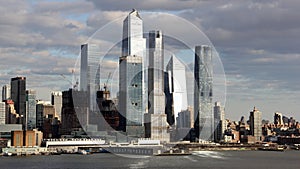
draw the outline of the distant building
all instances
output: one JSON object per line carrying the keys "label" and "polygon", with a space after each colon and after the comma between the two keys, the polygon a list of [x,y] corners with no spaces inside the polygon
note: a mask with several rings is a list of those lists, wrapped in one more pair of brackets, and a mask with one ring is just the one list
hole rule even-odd
{"label": "distant building", "polygon": [[26,106],[27,122],[27,129],[30,130],[35,129],[36,127],[36,91],[32,90],[26,90]]}
{"label": "distant building", "polygon": [[195,58],[194,75],[195,79],[194,90],[194,111],[195,123],[194,127],[196,132],[196,136],[197,136],[199,140],[209,141],[213,141],[214,126],[213,107],[212,101],[213,95],[213,72],[212,49],[210,46],[202,45],[195,47]]}
{"label": "distant building", "polygon": [[26,105],[26,77],[14,77],[16,78],[11,78],[11,99],[13,100],[15,109],[17,114],[19,114],[20,118],[19,119],[18,124],[22,124],[24,130],[25,129],[27,128]]}
{"label": "distant building", "polygon": [[11,139],[11,145],[17,147],[22,147],[24,144],[24,139],[23,130],[18,130],[20,131],[11,131],[12,138]]}
{"label": "distant building", "polygon": [[55,109],[54,106],[49,103],[45,102],[38,102],[36,107],[36,119],[37,123],[36,126],[39,130],[43,132],[43,137],[46,138],[58,138],[59,136],[59,128],[60,122],[58,119],[58,118],[55,113]]}
{"label": "distant building", "polygon": [[5,102],[0,102],[0,125],[2,125],[6,123],[6,115],[5,106]]}
{"label": "distant building", "polygon": [[18,130],[22,130],[22,125],[20,124],[3,124],[1,125],[0,123],[0,138],[7,139],[9,139],[10,141],[11,137],[11,131]]}
{"label": "distant building", "polygon": [[98,129],[102,130],[103,131],[114,131],[121,130],[120,127],[119,123],[120,121],[120,115],[115,104],[110,98],[110,91],[106,90],[106,88],[105,86],[105,90],[97,91],[97,101],[102,117],[99,118]]}
{"label": "distant building", "polygon": [[9,100],[5,100],[5,124],[17,124],[19,118],[19,114],[17,114],[15,109],[14,106],[14,102],[12,100],[8,99]]}
{"label": "distant building", "polygon": [[11,98],[11,89],[10,85],[4,85],[2,88],[2,101],[3,101],[7,100]]}
{"label": "distant building", "polygon": [[176,126],[176,120],[180,111],[188,109],[187,98],[186,77],[186,73],[184,64],[175,56],[172,56],[166,67],[167,74],[164,74],[167,76],[165,80],[166,80],[166,89],[165,91],[167,99],[167,106],[166,104],[167,109],[166,111],[168,115],[169,116],[174,116],[174,120],[170,119],[168,116],[168,122],[172,124],[169,125],[173,125],[171,121],[174,121],[174,125]]}
{"label": "distant building", "polygon": [[143,36],[143,22],[137,10],[132,10],[123,22],[122,56],[119,61],[119,110],[123,117],[120,120],[120,126],[126,130],[128,136],[135,137],[144,137],[144,132],[143,115],[145,111],[144,103],[146,95],[145,94],[143,63],[145,58],[146,40]]}
{"label": "distant building", "polygon": [[12,138],[11,141],[11,145],[17,147],[27,147],[40,146],[42,139],[43,139],[42,134],[40,131],[34,130],[29,130],[25,131],[19,130],[15,130],[11,131]]}
{"label": "distant building", "polygon": [[[87,104],[84,111],[80,111],[81,115],[77,117],[81,120],[81,125],[85,128],[86,132],[87,130],[91,131],[97,131],[97,124],[94,123],[93,119],[94,119],[98,118],[95,116],[98,112],[98,108],[96,100],[96,93],[100,88],[100,61],[102,56],[101,53],[100,44],[91,42],[81,45],[81,55],[80,78],[80,91],[85,93],[86,97],[83,97],[87,100],[86,101],[82,101]],[[73,99],[77,100],[74,105],[77,107],[76,102],[78,102],[81,106],[82,98],[75,98]]]}
{"label": "distant building", "polygon": [[262,141],[262,113],[259,111],[254,107],[253,111],[250,112],[250,118],[249,116],[250,124],[250,135],[254,136],[255,141],[257,142]]}
{"label": "distant building", "polygon": [[192,115],[190,110],[188,108],[187,110],[183,110],[180,112],[179,113],[176,122],[177,120],[177,128],[191,128],[191,115]]}
{"label": "distant building", "polygon": [[214,141],[217,142],[221,141],[223,139],[225,128],[226,130],[225,121],[225,112],[223,107],[222,107],[220,102],[215,102],[214,111],[214,129],[215,127],[214,136]]}
{"label": "distant building", "polygon": [[51,92],[51,104],[54,105],[55,110],[55,114],[56,114],[59,120],[61,120],[62,103],[62,92],[58,91],[55,91]]}
{"label": "distant building", "polygon": [[274,125],[275,123],[276,127],[280,127],[278,128],[283,127],[284,127],[283,117],[282,113],[278,112],[275,112],[274,117]]}
{"label": "distant building", "polygon": [[170,140],[170,135],[167,130],[168,128],[167,117],[165,113],[165,106],[164,83],[164,47],[163,36],[161,31],[149,31],[149,56],[148,79],[148,113],[145,114],[145,137],[150,138],[154,140],[157,140],[169,142]]}
{"label": "distant building", "polygon": [[[83,130],[80,122],[78,117],[77,117],[81,111],[78,111],[78,115],[77,113],[74,106],[74,102],[73,97],[76,97],[76,92],[79,92],[80,94],[80,91],[76,91],[72,89],[68,89],[70,90],[64,91],[62,93],[62,108],[61,127],[60,134],[63,135],[70,135],[75,131],[81,131]],[[75,96],[72,95],[75,93]],[[77,108],[76,108],[77,110],[79,109]]]}

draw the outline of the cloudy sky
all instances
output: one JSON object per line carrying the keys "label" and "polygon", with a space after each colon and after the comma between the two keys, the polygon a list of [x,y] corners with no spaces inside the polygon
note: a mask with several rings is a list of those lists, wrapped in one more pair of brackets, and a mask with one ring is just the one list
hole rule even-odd
{"label": "cloudy sky", "polygon": [[[20,76],[27,76],[27,88],[37,90],[39,99],[49,100],[51,90],[66,90],[71,86],[67,81],[72,79],[72,72],[78,56],[80,47],[97,30],[108,23],[126,15],[133,8],[138,9],[141,13],[154,12],[168,13],[185,19],[198,27],[210,40],[218,52],[225,69],[227,90],[226,109],[226,117],[237,120],[243,115],[248,118],[250,110],[255,106],[263,112],[263,118],[271,120],[275,111],[279,111],[288,116],[293,116],[300,120],[300,103],[300,75],[300,41],[300,0],[251,0],[247,1],[233,0],[147,0],[140,1],[134,0],[100,0],[68,0],[64,1],[54,0],[29,0],[25,1],[9,0],[0,0],[0,85],[9,84],[11,77]],[[64,79],[61,74],[65,75],[68,80]]]}

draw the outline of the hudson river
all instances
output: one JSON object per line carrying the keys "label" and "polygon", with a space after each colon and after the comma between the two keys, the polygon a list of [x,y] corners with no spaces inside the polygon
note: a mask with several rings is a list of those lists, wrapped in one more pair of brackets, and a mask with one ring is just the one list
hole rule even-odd
{"label": "hudson river", "polygon": [[196,154],[188,156],[157,156],[145,158],[128,158],[110,154],[75,155],[69,154],[45,156],[24,156],[4,157],[0,157],[0,169],[7,169],[11,168],[16,169],[43,169],[87,169],[110,168],[182,168],[187,169],[191,168],[212,169],[228,169],[241,168],[250,169],[254,168],[257,169],[261,168],[282,169],[286,169],[299,168],[300,164],[300,151],[271,152],[263,151],[202,151]]}

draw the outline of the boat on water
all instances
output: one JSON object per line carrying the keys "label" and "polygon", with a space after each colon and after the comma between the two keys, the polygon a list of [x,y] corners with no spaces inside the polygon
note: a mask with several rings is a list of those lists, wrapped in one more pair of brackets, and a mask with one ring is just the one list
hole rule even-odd
{"label": "boat on water", "polygon": [[293,144],[290,148],[294,150],[300,150],[300,144]]}
{"label": "boat on water", "polygon": [[85,155],[92,154],[88,151],[84,150],[80,150],[79,149],[78,154]]}
{"label": "boat on water", "polygon": [[284,151],[285,149],[286,148],[281,146],[275,145],[277,146],[271,146],[267,144],[263,145],[263,146],[258,148],[258,150],[265,151]]}

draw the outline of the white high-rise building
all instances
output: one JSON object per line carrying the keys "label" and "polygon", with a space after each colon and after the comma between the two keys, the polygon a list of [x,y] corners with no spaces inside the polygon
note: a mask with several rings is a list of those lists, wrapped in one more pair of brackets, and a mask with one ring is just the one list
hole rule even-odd
{"label": "white high-rise building", "polygon": [[2,101],[6,100],[11,98],[11,89],[10,85],[4,85],[2,88]]}
{"label": "white high-rise building", "polygon": [[0,102],[0,125],[7,123],[6,122],[6,115],[5,106],[5,102]]}
{"label": "white high-rise building", "polygon": [[139,56],[143,58],[143,60],[145,59],[146,41],[146,40],[143,36],[143,22],[137,10],[133,9],[125,19],[123,22],[123,30],[122,49],[122,56],[126,56],[135,55]]}
{"label": "white high-rise building", "polygon": [[175,122],[175,126],[177,124],[176,120],[178,116],[179,112],[183,111],[188,109],[187,97],[186,78],[186,72],[184,64],[178,59],[174,56],[172,56],[166,67],[167,72],[168,80],[167,92],[171,94],[171,103],[173,106],[166,105],[173,108],[173,114]]}
{"label": "white high-rise building", "polygon": [[225,125],[225,110],[221,104],[220,102],[215,102],[214,111],[214,129],[215,127],[214,136],[214,141],[217,142],[221,141],[223,139],[224,131],[226,126]]}
{"label": "white high-rise building", "polygon": [[134,8],[125,19],[123,23],[122,55],[120,58],[119,74],[119,101],[119,110],[123,117],[120,121],[120,127],[122,130],[126,130],[127,134],[134,137],[144,137],[143,116],[145,111],[146,93],[145,93],[144,70],[143,72],[144,67],[146,44],[146,40],[143,36],[143,22],[138,12]]}
{"label": "white high-rise building", "polygon": [[61,120],[62,103],[62,92],[58,91],[54,91],[52,92],[51,93],[51,104],[54,105],[55,111],[55,113],[59,120]]}

